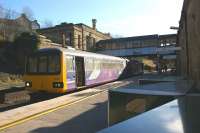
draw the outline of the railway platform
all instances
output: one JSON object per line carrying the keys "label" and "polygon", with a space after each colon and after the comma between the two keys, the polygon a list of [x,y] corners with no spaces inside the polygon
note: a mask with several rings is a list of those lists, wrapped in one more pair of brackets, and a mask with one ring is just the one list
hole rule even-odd
{"label": "railway platform", "polygon": [[73,132],[80,132],[85,133],[96,132],[102,129],[107,127],[107,114],[108,106],[107,108],[108,93],[108,89],[118,88],[123,86],[132,85],[138,86],[139,79],[162,79],[162,81],[172,82],[181,78],[179,77],[168,77],[168,78],[156,75],[148,75],[150,74],[142,76],[138,76],[124,80],[114,82],[84,90],[70,94],[69,94],[48,100],[33,104],[14,109],[3,112],[0,115],[0,130],[3,132],[8,133],[6,132],[12,133],[21,132],[19,133],[28,132],[37,132],[41,133],[46,132],[68,132],[66,131]]}

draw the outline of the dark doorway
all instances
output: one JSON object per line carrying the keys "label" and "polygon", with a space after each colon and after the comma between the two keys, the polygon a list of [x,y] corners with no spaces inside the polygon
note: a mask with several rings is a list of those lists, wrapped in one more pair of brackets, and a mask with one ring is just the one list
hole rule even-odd
{"label": "dark doorway", "polygon": [[84,58],[82,57],[75,57],[76,69],[76,81],[77,87],[80,87],[85,85],[85,75],[84,62]]}

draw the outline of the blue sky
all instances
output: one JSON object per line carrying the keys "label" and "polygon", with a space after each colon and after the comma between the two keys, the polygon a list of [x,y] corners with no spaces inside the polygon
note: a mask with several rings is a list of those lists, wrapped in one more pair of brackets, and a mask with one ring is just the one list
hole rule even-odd
{"label": "blue sky", "polygon": [[48,0],[0,0],[0,4],[5,8],[11,9],[16,11],[21,12],[24,7],[29,7],[33,12],[35,18],[42,24],[45,20],[52,21],[54,25],[63,22],[84,23],[91,26],[91,19],[96,17],[97,21],[97,30],[104,32],[109,32],[113,35],[126,36],[132,36],[152,34],[163,34],[174,33],[177,32],[169,29],[170,26],[178,26],[179,21],[182,7],[183,0],[84,0]]}

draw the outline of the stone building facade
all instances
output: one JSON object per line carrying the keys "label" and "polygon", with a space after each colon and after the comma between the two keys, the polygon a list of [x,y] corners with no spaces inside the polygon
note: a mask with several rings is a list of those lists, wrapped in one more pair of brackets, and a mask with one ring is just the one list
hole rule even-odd
{"label": "stone building facade", "polygon": [[58,43],[64,46],[70,46],[75,48],[76,49],[84,50],[89,51],[93,51],[93,50],[95,47],[96,42],[100,41],[101,40],[109,39],[112,37],[108,34],[107,34],[97,31],[96,26],[96,21],[94,18],[92,21],[93,26],[91,27],[86,25],[82,23],[77,24],[69,23],[62,23],[59,25],[54,26],[56,27],[45,28],[37,30],[38,33],[45,36],[49,39],[56,43]]}
{"label": "stone building facade", "polygon": [[0,21],[0,40],[11,41],[13,41],[16,35],[17,35],[23,32],[31,32],[35,30],[36,29],[40,28],[39,22],[38,24],[36,20],[32,21],[31,21],[27,18],[25,14],[21,14],[21,16],[15,19],[11,19],[1,18]]}
{"label": "stone building facade", "polygon": [[135,59],[139,61],[144,63],[145,68],[149,68],[148,69],[153,71],[157,69],[157,70],[161,70],[163,67],[167,65],[167,67],[172,69],[176,67],[176,54],[174,49],[176,48],[177,35],[175,34],[160,35],[154,34],[156,35],[137,36],[133,37],[119,38],[104,40],[99,41],[96,45],[96,52],[103,54],[121,57],[127,58],[131,60],[131,59]]}
{"label": "stone building facade", "polygon": [[200,77],[200,7],[199,9],[200,1],[198,0],[184,0],[181,17],[179,25],[178,36],[178,44],[181,48],[181,52],[180,50],[179,55],[178,62],[180,76],[181,75],[195,81],[195,84],[198,89],[200,89],[200,81],[199,83]]}
{"label": "stone building facade", "polygon": [[176,34],[159,35],[155,34],[155,35],[137,36],[133,37],[117,38],[105,40],[99,41],[96,46],[97,51],[108,50],[114,50],[131,49],[143,48],[154,47],[163,47],[170,46],[174,45],[175,47],[177,38]]}
{"label": "stone building facade", "polygon": [[177,34],[168,34],[164,35],[159,35],[159,39],[158,37],[159,41],[159,45],[162,47],[173,46],[177,46]]}

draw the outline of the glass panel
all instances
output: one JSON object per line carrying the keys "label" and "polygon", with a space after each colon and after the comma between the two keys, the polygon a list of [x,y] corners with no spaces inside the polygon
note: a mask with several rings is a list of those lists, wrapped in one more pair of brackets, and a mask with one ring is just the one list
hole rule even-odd
{"label": "glass panel", "polygon": [[85,58],[85,67],[86,71],[92,71],[94,68],[94,59],[90,58]]}
{"label": "glass panel", "polygon": [[49,58],[48,72],[52,73],[56,73],[60,71],[60,62],[59,55],[50,55]]}
{"label": "glass panel", "polygon": [[96,59],[96,61],[94,58],[94,68],[92,69],[96,70],[100,70],[100,60]]}
{"label": "glass panel", "polygon": [[66,64],[67,68],[66,66],[67,73],[67,77],[68,87],[69,89],[74,88],[75,88],[75,70],[74,57],[72,56],[66,56]]}
{"label": "glass panel", "polygon": [[28,66],[28,70],[26,71],[31,72],[37,72],[37,58],[35,57],[30,57],[28,60],[28,64],[29,62]]}
{"label": "glass panel", "polygon": [[26,69],[28,73],[47,73],[45,74],[51,73],[49,74],[55,73],[59,73],[60,71],[60,55],[58,54],[52,53],[54,54],[46,53],[48,54],[44,54],[40,55],[40,54],[32,56],[29,57],[27,63],[27,69]]}
{"label": "glass panel", "polygon": [[72,72],[74,69],[73,62],[73,58],[74,57],[70,56],[65,57],[67,58],[67,70],[68,72]]}
{"label": "glass panel", "polygon": [[90,79],[89,78],[94,70],[94,59],[92,58],[85,58],[84,62],[85,64],[85,72],[86,82],[88,82],[86,81]]}
{"label": "glass panel", "polygon": [[39,66],[38,64],[39,71],[38,72],[46,73],[47,71],[47,56],[42,56],[40,57],[39,58]]}

